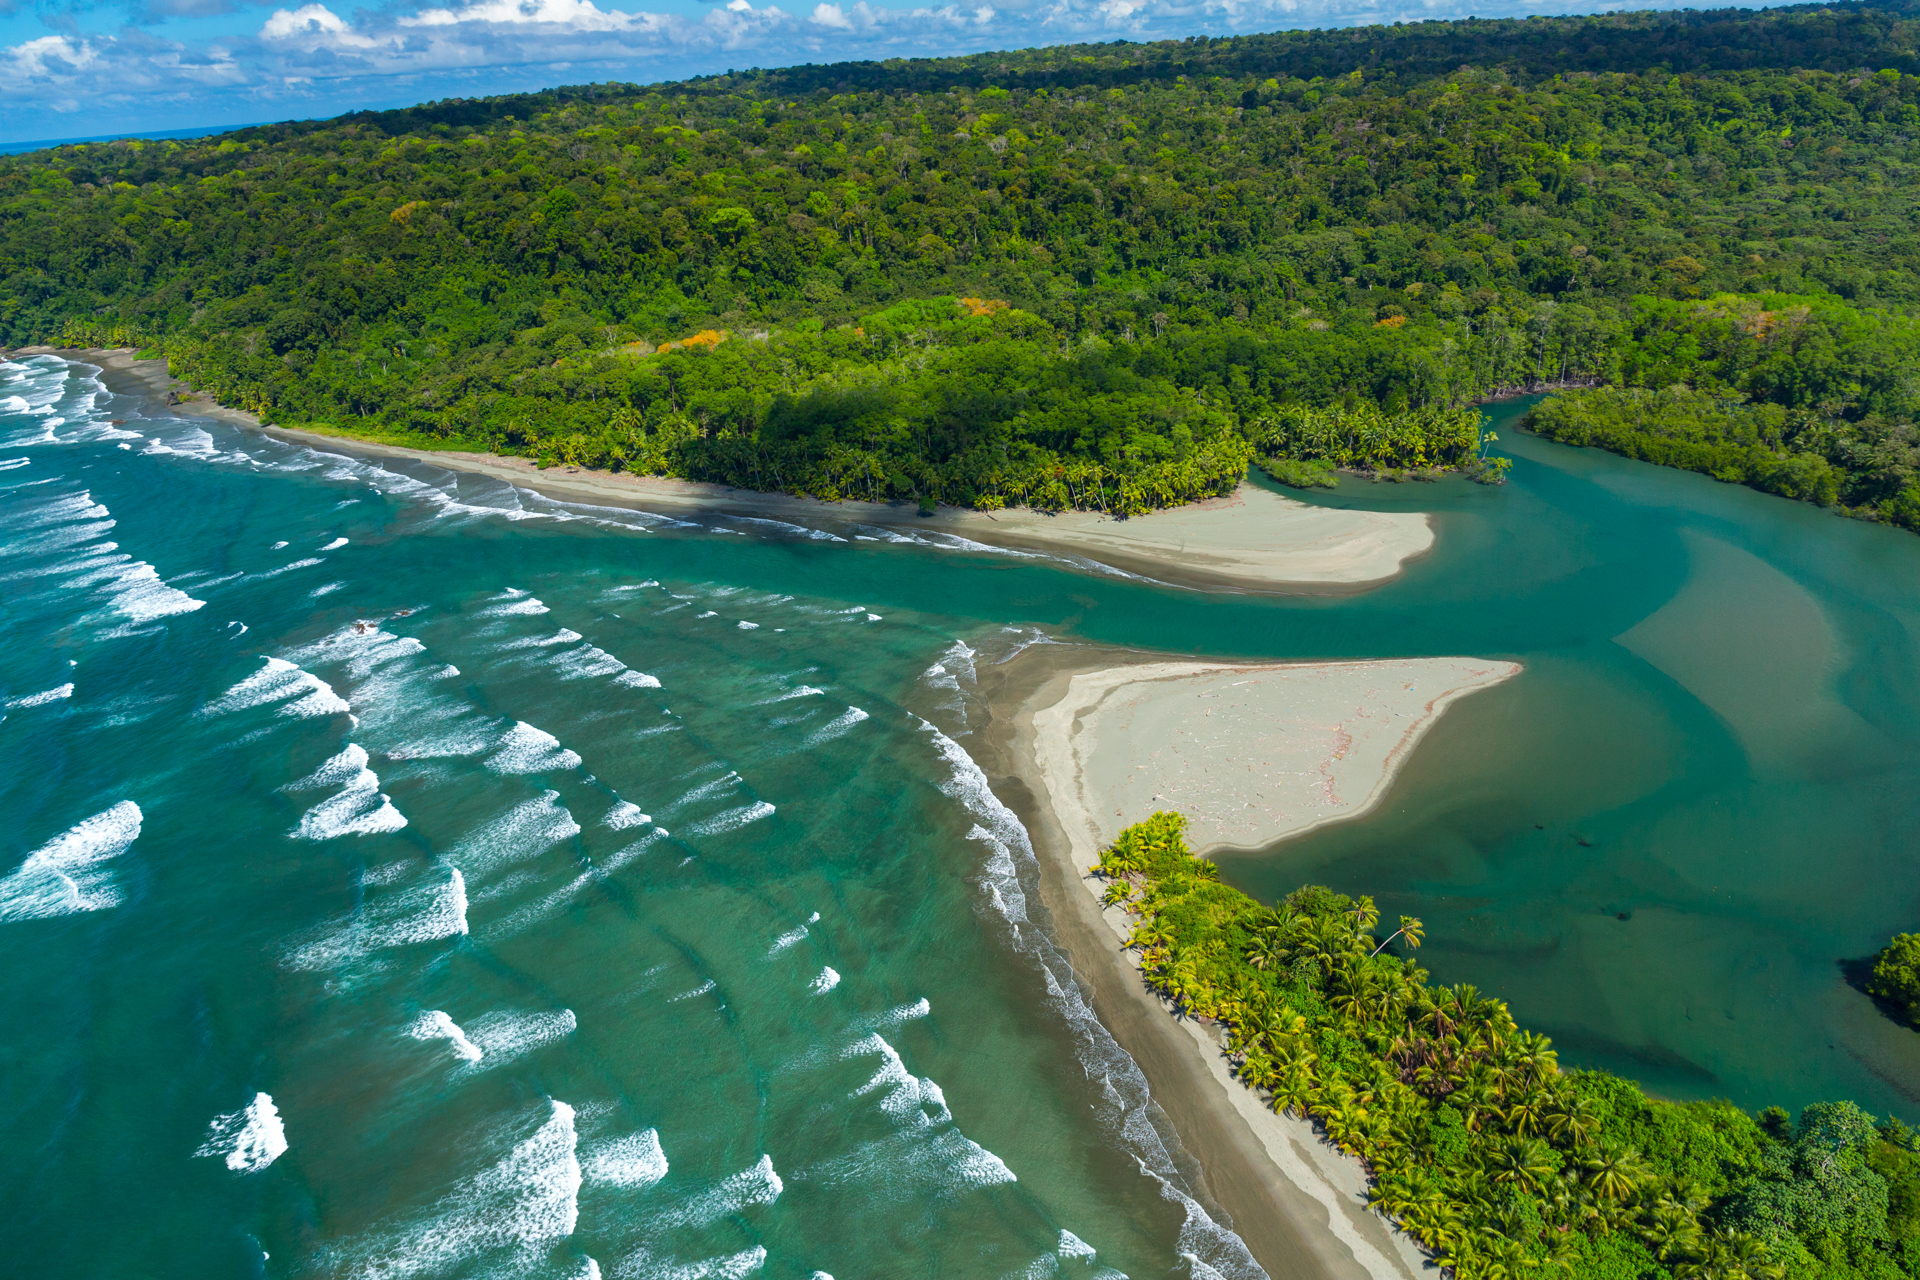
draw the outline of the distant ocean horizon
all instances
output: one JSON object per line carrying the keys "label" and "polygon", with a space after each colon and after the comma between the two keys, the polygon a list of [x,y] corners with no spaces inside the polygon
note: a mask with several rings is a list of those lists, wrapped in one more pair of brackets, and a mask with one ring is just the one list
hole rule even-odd
{"label": "distant ocean horizon", "polygon": [[250,122],[238,124],[190,127],[146,132],[115,132],[47,139],[0,142],[0,154],[16,154],[74,144],[126,140],[191,139],[213,137],[247,128],[257,127],[265,122]]}

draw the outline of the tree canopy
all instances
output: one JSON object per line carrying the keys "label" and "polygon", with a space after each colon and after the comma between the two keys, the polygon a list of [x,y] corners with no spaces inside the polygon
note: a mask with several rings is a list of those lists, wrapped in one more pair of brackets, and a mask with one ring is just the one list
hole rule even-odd
{"label": "tree canopy", "polygon": [[222,398],[286,421],[821,493],[1013,502],[1057,479],[1068,504],[1149,506],[1210,492],[1274,445],[1283,408],[1383,412],[1392,444],[1338,463],[1393,471],[1475,463],[1479,446],[1432,459],[1425,409],[1446,410],[1515,387],[1664,378],[1642,302],[1811,297],[1835,343],[1764,370],[1769,395],[1821,387],[1833,421],[1902,420],[1912,364],[1904,316],[1920,299],[1920,63],[1906,10],[1848,6],[1442,23],[745,72],[656,86],[593,85],[250,129],[199,141],[89,143],[0,159],[0,340],[149,344]]}

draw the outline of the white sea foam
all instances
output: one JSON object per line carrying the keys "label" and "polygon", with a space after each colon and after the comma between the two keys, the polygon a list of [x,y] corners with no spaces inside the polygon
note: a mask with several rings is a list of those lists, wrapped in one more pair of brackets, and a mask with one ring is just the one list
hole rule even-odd
{"label": "white sea foam", "polygon": [[283,962],[290,968],[316,970],[335,968],[363,958],[380,949],[402,947],[468,935],[468,899],[464,877],[457,867],[446,867],[444,880],[437,877],[387,897],[371,899],[347,919],[311,932],[288,952]]}
{"label": "white sea foam", "polygon": [[715,989],[718,983],[713,979],[708,979],[697,987],[670,997],[667,1003],[678,1003],[707,994]]}
{"label": "white sea foam", "polygon": [[485,765],[497,773],[513,775],[570,770],[582,764],[581,756],[572,751],[561,747],[554,736],[523,721],[518,721],[500,738]]}
{"label": "white sea foam", "polygon": [[742,620],[736,623],[737,628],[741,630],[750,630],[759,629],[760,624],[748,621]]}
{"label": "white sea foam", "polygon": [[278,550],[286,548],[290,544],[283,540],[272,543],[271,550]]}
{"label": "white sea foam", "polygon": [[283,788],[290,791],[313,790],[341,784],[341,791],[309,809],[292,834],[303,839],[322,840],[352,834],[378,834],[401,830],[408,821],[379,790],[378,776],[367,766],[369,758],[364,748],[349,742],[344,750],[321,765],[315,773]]}
{"label": "white sea foam", "polygon": [[776,806],[766,802],[756,802],[724,811],[688,828],[688,834],[698,836],[708,836],[728,833],[776,813]]}
{"label": "white sea foam", "polygon": [[702,1227],[751,1207],[773,1203],[784,1192],[784,1183],[775,1170],[770,1156],[764,1155],[749,1168],[728,1177],[706,1191],[695,1194],[683,1203],[661,1214],[657,1220],[662,1224],[683,1227]]}
{"label": "white sea foam", "polygon": [[29,457],[21,456],[2,460],[0,460],[0,470],[10,470],[29,465],[31,461]]}
{"label": "white sea foam", "polygon": [[493,618],[542,615],[550,611],[542,601],[520,589],[510,589],[493,598],[499,602],[480,610],[476,616],[482,618]]}
{"label": "white sea foam", "polygon": [[728,1256],[712,1258],[689,1264],[661,1263],[643,1250],[629,1257],[622,1265],[618,1273],[625,1280],[744,1280],[763,1268],[768,1254],[763,1246],[756,1247]]}
{"label": "white sea foam", "polygon": [[335,693],[330,685],[308,672],[281,658],[269,657],[261,669],[237,683],[219,698],[202,708],[201,715],[222,715],[272,703],[281,703],[279,714],[300,717],[313,717],[347,713],[350,705]]}
{"label": "white sea foam", "polygon": [[1169,1149],[1179,1142],[1169,1130],[1163,1134],[1144,1074],[1099,1021],[1082,994],[1070,964],[1028,914],[1022,871],[1037,880],[1038,867],[1026,828],[993,793],[982,770],[955,741],[924,720],[920,722],[949,771],[939,789],[962,806],[977,824],[968,835],[985,846],[988,855],[978,883],[990,910],[1004,923],[1016,948],[1038,965],[1049,1000],[1073,1034],[1079,1058],[1090,1079],[1103,1080],[1105,1087],[1096,1115],[1118,1145],[1134,1157],[1166,1199],[1182,1208],[1186,1217],[1176,1239],[1177,1250],[1191,1257],[1194,1273],[1201,1276],[1203,1267],[1224,1280],[1265,1280],[1266,1275],[1235,1233],[1213,1220],[1188,1190]]}
{"label": "white sea foam", "polygon": [[808,748],[816,747],[842,736],[859,723],[869,718],[869,713],[858,707],[849,706],[842,714],[810,735],[803,744]]}
{"label": "white sea foam", "polygon": [[770,705],[785,701],[823,695],[826,690],[803,684],[752,705]]}
{"label": "white sea foam", "polygon": [[615,678],[615,683],[634,688],[661,688],[661,683],[658,678],[650,674],[636,670],[628,669]]}
{"label": "white sea foam", "polygon": [[650,823],[652,819],[636,805],[626,801],[619,801],[609,811],[603,820],[604,825],[615,830],[621,830]]}
{"label": "white sea foam", "polygon": [[30,853],[20,866],[0,880],[0,922],[40,918],[95,911],[115,906],[123,897],[106,864],[123,854],[139,836],[144,815],[135,803],[123,800],[84,821]]}
{"label": "white sea foam", "polygon": [[573,1234],[578,1221],[578,1194],[582,1184],[573,1107],[551,1098],[546,1121],[495,1164],[468,1179],[421,1217],[386,1229],[348,1251],[356,1264],[356,1273],[371,1280],[401,1280],[456,1271],[467,1272],[481,1259],[496,1260],[511,1274],[531,1269],[555,1243]]}
{"label": "white sea foam", "polygon": [[795,945],[808,936],[810,930],[803,924],[779,936],[774,942],[767,953],[769,958]]}
{"label": "white sea foam", "polygon": [[580,834],[581,828],[555,792],[548,789],[538,798],[526,800],[460,838],[447,854],[448,860],[476,875],[487,875],[509,864],[533,858],[559,842]]}
{"label": "white sea foam", "polygon": [[446,1040],[456,1056],[469,1063],[480,1062],[485,1052],[470,1039],[458,1024],[445,1011],[431,1010],[421,1015],[407,1030],[407,1034],[418,1041]]}
{"label": "white sea foam", "polygon": [[349,538],[343,536],[336,538],[321,548],[321,552],[331,552],[349,544]]}
{"label": "white sea foam", "polygon": [[120,575],[111,606],[136,623],[192,612],[204,607],[205,602],[191,597],[165,583],[151,565],[141,562],[133,562]]}
{"label": "white sea foam", "polygon": [[28,708],[45,705],[54,702],[71,698],[74,688],[71,682],[39,693],[12,698],[5,703],[8,710]]}
{"label": "white sea foam", "polygon": [[577,1027],[577,1018],[569,1008],[554,1012],[528,1012],[498,1011],[484,1015],[469,1025],[468,1037],[484,1056],[473,1060],[491,1067],[510,1061],[573,1034]]}
{"label": "white sea foam", "polygon": [[243,1110],[218,1116],[211,1124],[207,1140],[193,1153],[198,1157],[222,1158],[228,1169],[242,1173],[258,1172],[269,1166],[289,1148],[283,1121],[270,1095],[260,1091]]}
{"label": "white sea foam", "polygon": [[583,1173],[589,1182],[630,1190],[643,1189],[659,1182],[669,1172],[669,1165],[661,1146],[656,1129],[647,1129],[640,1133],[621,1137],[591,1147],[583,1161]]}
{"label": "white sea foam", "polygon": [[841,981],[841,975],[830,966],[825,966],[820,974],[809,983],[809,990],[816,995],[825,994],[833,990]]}

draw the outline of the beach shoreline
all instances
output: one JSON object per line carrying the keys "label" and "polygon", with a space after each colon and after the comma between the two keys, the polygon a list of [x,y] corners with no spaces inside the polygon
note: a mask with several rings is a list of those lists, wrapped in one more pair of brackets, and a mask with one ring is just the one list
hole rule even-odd
{"label": "beach shoreline", "polygon": [[1430,515],[1317,508],[1247,483],[1232,494],[1123,520],[1084,510],[1047,514],[1022,508],[991,513],[944,507],[924,518],[910,502],[828,501],[675,479],[568,467],[540,468],[530,459],[505,455],[414,449],[355,437],[273,426],[200,394],[168,404],[187,385],[169,375],[164,360],[138,360],[133,350],[26,347],[14,354],[59,356],[100,366],[109,389],[147,395],[157,412],[218,420],[307,446],[378,459],[405,460],[488,477],[564,502],[631,509],[673,517],[695,512],[800,523],[804,527],[944,535],[998,550],[1039,554],[1083,571],[1111,570],[1165,585],[1216,592],[1334,595],[1370,590],[1399,576],[1409,563],[1430,553],[1436,537]]}
{"label": "beach shoreline", "polygon": [[[1243,680],[1280,672],[1325,683],[1330,668],[1345,676],[1399,677],[1411,668],[1425,672],[1433,683],[1403,722],[1383,723],[1375,739],[1392,739],[1384,748],[1345,757],[1374,775],[1364,792],[1334,815],[1242,829],[1240,841],[1217,839],[1197,850],[1260,846],[1327,822],[1351,819],[1379,804],[1411,750],[1453,700],[1518,674],[1514,663],[1458,659],[1342,664],[1174,662],[1166,655],[1071,644],[1035,645],[1009,662],[980,674],[990,719],[977,736],[979,760],[1001,800],[1026,824],[1040,869],[1041,895],[1056,944],[1069,957],[1096,1014],[1146,1075],[1153,1096],[1202,1170],[1206,1194],[1224,1208],[1238,1234],[1270,1276],[1352,1280],[1410,1280],[1438,1270],[1417,1244],[1369,1209],[1365,1171],[1301,1118],[1276,1114],[1255,1091],[1232,1077],[1217,1026],[1183,1016],[1142,979],[1137,953],[1123,948],[1133,920],[1120,908],[1100,904],[1101,883],[1088,875],[1103,828],[1084,807],[1081,782],[1061,753],[1091,710],[1120,691],[1227,676]],[[1103,816],[1117,825],[1140,820],[1160,805]],[[1307,686],[1295,683],[1280,691],[1292,697]]]}

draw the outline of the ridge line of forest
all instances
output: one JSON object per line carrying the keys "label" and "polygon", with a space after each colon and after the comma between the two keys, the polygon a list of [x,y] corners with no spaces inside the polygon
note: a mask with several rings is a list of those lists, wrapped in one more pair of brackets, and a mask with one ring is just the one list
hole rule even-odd
{"label": "ridge line of forest", "polygon": [[806,493],[1136,512],[1229,489],[1254,459],[1400,473],[1486,465],[1467,407],[1499,386],[1582,381],[1666,396],[1652,440],[1639,403],[1590,394],[1573,438],[1913,526],[1920,518],[1915,416],[1920,389],[1920,64],[1913,6],[1850,6],[1439,23],[750,72],[656,86],[592,86],[249,129],[207,140],[88,143],[0,159],[0,342],[149,347],[218,399],[286,424]]}

